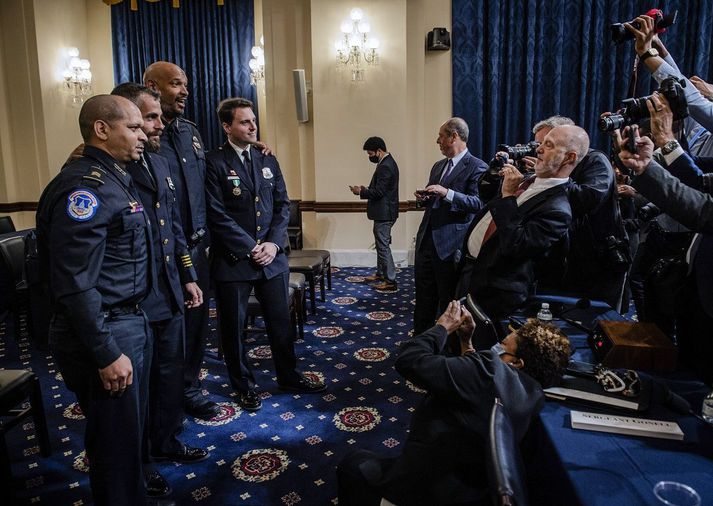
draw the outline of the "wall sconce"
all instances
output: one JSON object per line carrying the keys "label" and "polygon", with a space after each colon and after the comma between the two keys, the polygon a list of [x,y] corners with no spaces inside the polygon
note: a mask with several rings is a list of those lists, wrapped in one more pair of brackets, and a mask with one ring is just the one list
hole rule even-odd
{"label": "wall sconce", "polygon": [[370,24],[365,20],[361,9],[355,8],[350,11],[350,19],[343,22],[340,27],[343,37],[335,42],[337,68],[340,69],[345,67],[351,69],[351,81],[363,81],[365,76],[364,62],[370,65],[377,65],[379,57],[377,50],[379,46],[379,40],[368,36],[371,29]]}
{"label": "wall sconce", "polygon": [[265,74],[264,69],[265,65],[264,48],[264,39],[261,35],[260,41],[260,45],[252,47],[251,53],[253,57],[249,62],[250,71],[251,85],[256,85],[264,80]]}
{"label": "wall sconce", "polygon": [[91,65],[88,59],[79,59],[79,51],[75,46],[68,49],[69,62],[62,75],[64,80],[64,85],[71,95],[73,104],[79,104],[83,102],[85,98],[91,94],[91,83],[92,75],[90,69]]}

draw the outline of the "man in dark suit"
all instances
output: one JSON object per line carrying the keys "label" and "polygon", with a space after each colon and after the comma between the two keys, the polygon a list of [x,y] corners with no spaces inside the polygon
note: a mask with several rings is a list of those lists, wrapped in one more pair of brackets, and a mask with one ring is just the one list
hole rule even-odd
{"label": "man in dark suit", "polygon": [[[183,117],[188,95],[188,80],[184,71],[173,63],[158,60],[146,68],[143,79],[146,86],[160,93],[162,116],[165,126],[161,139],[160,153],[168,162],[175,190],[176,204],[179,210],[184,235],[188,243],[193,265],[198,276],[197,283],[204,294],[209,292],[209,270],[207,254],[209,243],[207,235],[205,193],[205,153],[202,140],[195,124]],[[188,307],[184,313],[185,327],[184,404],[186,414],[207,420],[219,414],[220,408],[203,394],[199,379],[208,331],[208,303],[193,307]]]}
{"label": "man in dark suit", "polygon": [[255,411],[261,408],[262,403],[255,389],[255,380],[249,365],[243,340],[245,321],[249,299],[252,289],[260,303],[280,388],[287,391],[306,393],[320,392],[326,389],[323,383],[314,382],[296,372],[296,358],[291,336],[288,303],[288,262],[282,248],[287,242],[287,226],[289,219],[289,201],[283,176],[275,156],[265,156],[252,146],[257,140],[256,119],[250,101],[242,98],[225,99],[218,108],[218,115],[228,139],[221,149],[210,153],[207,158],[206,196],[209,226],[212,236],[211,261],[211,275],[216,284],[216,296],[222,348],[231,384],[238,394],[238,401],[244,410]]}
{"label": "man in dark suit", "polygon": [[534,272],[535,262],[554,245],[565,238],[572,218],[567,192],[570,173],[588,150],[589,140],[585,130],[575,126],[562,126],[552,129],[538,148],[535,175],[523,183],[523,176],[514,166],[506,164],[502,171],[503,177],[501,195],[490,201],[479,217],[474,220],[464,246],[466,253],[457,292],[459,296],[469,292],[492,318],[504,317],[521,305],[533,291],[535,281]]}
{"label": "man in dark suit", "polygon": [[374,222],[373,231],[377,256],[377,269],[375,275],[365,277],[365,281],[381,281],[373,288],[392,291],[397,289],[395,266],[390,246],[391,242],[391,230],[398,216],[399,197],[398,193],[399,175],[398,167],[393,157],[387,150],[384,140],[379,137],[370,137],[365,141],[363,148],[366,152],[370,161],[376,164],[376,168],[368,187],[360,186],[349,186],[352,193],[363,199],[367,199],[367,217]]}
{"label": "man in dark suit", "polygon": [[419,334],[432,326],[436,318],[454,296],[456,284],[456,266],[465,234],[475,214],[484,205],[478,196],[478,181],[487,168],[485,163],[468,152],[466,145],[469,133],[468,125],[463,119],[455,117],[448,120],[440,127],[437,142],[442,153],[446,158],[438,162],[432,167],[426,188],[415,192],[417,202],[426,209],[417,233],[415,249],[415,268],[416,302],[414,312],[414,334]]}
{"label": "man in dark suit", "polygon": [[712,168],[711,159],[697,159],[704,171],[686,154],[670,132],[667,140],[660,132],[664,116],[670,115],[670,109],[664,98],[655,94],[647,105],[651,114],[652,133],[658,144],[662,144],[661,153],[669,172],[652,159],[654,144],[650,139],[638,136],[638,129],[633,133],[638,153],[630,153],[624,140],[617,138],[621,150],[619,156],[623,163],[637,174],[632,183],[633,187],[663,211],[696,233],[686,255],[689,271],[684,289],[680,293],[680,299],[677,310],[677,345],[679,349],[679,361],[707,382],[713,381],[713,372],[702,358],[713,355],[713,340],[710,335],[713,324],[713,199],[711,192],[709,174]]}
{"label": "man in dark suit", "polygon": [[158,92],[136,83],[123,83],[112,90],[112,95],[123,96],[138,106],[144,120],[142,128],[147,137],[146,148],[140,160],[127,164],[126,170],[131,176],[149,218],[152,233],[156,280],[156,289],[151,291],[141,305],[148,317],[152,333],[152,354],[144,359],[150,366],[148,418],[144,433],[145,444],[144,467],[148,495],[159,496],[168,494],[171,488],[151,462],[150,458],[188,463],[204,460],[210,455],[206,450],[185,445],[176,438],[182,428],[183,409],[184,334],[183,307],[200,306],[203,302],[203,294],[195,281],[196,275],[182,230],[179,213],[175,203],[175,189],[166,160],[158,154],[163,126]]}
{"label": "man in dark suit", "polygon": [[[472,316],[456,301],[452,301],[433,327],[422,334],[404,342],[396,362],[396,369],[402,376],[428,392],[414,413],[402,454],[395,458],[383,458],[370,451],[358,450],[346,456],[337,467],[339,506],[377,506],[382,497],[398,505],[423,506],[454,504],[484,504],[488,494],[487,476],[484,445],[488,438],[490,414],[495,398],[500,398],[512,422],[516,439],[521,440],[532,418],[545,402],[541,388],[551,386],[561,377],[569,360],[569,340],[556,326],[532,320],[505,338],[499,347],[479,352],[473,349],[471,339],[475,325]],[[459,339],[460,356],[447,356],[444,352],[447,336],[452,333]]]}

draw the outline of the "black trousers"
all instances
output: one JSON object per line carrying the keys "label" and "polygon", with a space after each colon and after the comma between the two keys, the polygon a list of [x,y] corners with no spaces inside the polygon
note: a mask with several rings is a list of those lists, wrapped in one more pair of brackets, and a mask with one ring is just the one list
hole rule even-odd
{"label": "black trousers", "polygon": [[295,383],[300,379],[296,371],[296,359],[293,343],[288,302],[288,286],[289,272],[286,271],[270,279],[216,283],[216,295],[221,344],[232,388],[241,393],[245,393],[255,387],[255,379],[250,367],[244,340],[244,330],[250,293],[254,287],[256,298],[259,300],[277,375],[277,381],[281,384]]}
{"label": "black trousers", "polygon": [[209,263],[206,255],[204,246],[200,245],[191,251],[191,258],[198,277],[197,283],[204,295],[204,303],[196,308],[186,309],[184,317],[185,321],[185,349],[184,372],[184,394],[186,405],[208,402],[203,398],[199,377],[206,346],[206,341],[209,331],[209,306],[210,274]]}
{"label": "black trousers", "polygon": [[85,347],[76,341],[76,334],[71,323],[61,315],[54,315],[50,327],[50,345],[58,367],[68,388],[75,393],[86,420],[85,445],[90,467],[90,482],[95,505],[135,506],[145,504],[145,490],[142,469],[142,437],[146,412],[148,376],[144,360],[150,345],[148,321],[142,312],[135,314],[131,313],[110,317],[107,324],[119,348],[130,359],[133,370],[133,382],[120,397],[112,397],[103,387],[96,366]]}
{"label": "black trousers", "polygon": [[439,258],[434,245],[430,226],[425,233],[415,257],[415,284],[414,335],[420,334],[433,326],[438,316],[444,311],[448,304],[455,296],[455,289],[457,280],[456,267],[451,257],[445,260]]}
{"label": "black trousers", "polygon": [[184,367],[184,322],[182,313],[177,313],[170,319],[150,323],[152,334],[152,351],[150,370],[148,417],[146,436],[148,454],[161,454],[178,452],[184,447],[177,437],[182,427],[184,390],[182,382]]}
{"label": "black trousers", "polygon": [[338,492],[338,505],[343,506],[379,506],[382,496],[377,486],[372,483],[383,476],[382,459],[377,453],[361,449],[349,452],[337,466]]}

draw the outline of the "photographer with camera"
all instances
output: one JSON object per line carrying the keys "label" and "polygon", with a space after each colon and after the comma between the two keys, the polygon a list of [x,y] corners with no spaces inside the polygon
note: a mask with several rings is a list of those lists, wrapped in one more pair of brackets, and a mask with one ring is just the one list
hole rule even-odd
{"label": "photographer with camera", "polygon": [[[713,327],[713,197],[687,185],[653,160],[654,143],[648,138],[639,136],[638,127],[634,125],[624,129],[625,138],[617,131],[615,135],[617,145],[620,149],[619,157],[623,165],[631,169],[636,176],[631,184],[634,188],[671,216],[697,233],[687,252],[688,272],[685,287],[680,293],[677,311],[677,344],[679,348],[679,362],[706,381],[713,381],[713,371],[706,360],[700,358],[713,356],[713,340],[710,335]],[[662,150],[669,168],[680,160],[679,173],[683,174],[686,169],[693,174],[697,174],[697,167],[681,150],[678,155],[672,152],[666,153]],[[647,105],[653,118],[657,113],[664,112],[664,102],[655,96]],[[635,152],[631,151],[630,140],[635,147]]]}
{"label": "photographer with camera", "polygon": [[[621,310],[624,280],[630,261],[628,237],[619,210],[614,172],[607,156],[599,150],[589,149],[571,173],[568,194],[573,219],[569,232],[569,251],[553,251],[539,267],[538,280],[540,290],[561,290],[592,299],[605,301],[617,310]],[[552,129],[560,125],[575,125],[571,119],[563,116],[553,116],[537,123],[533,128],[536,142],[541,142]],[[562,276],[562,265],[566,257],[566,269]]]}

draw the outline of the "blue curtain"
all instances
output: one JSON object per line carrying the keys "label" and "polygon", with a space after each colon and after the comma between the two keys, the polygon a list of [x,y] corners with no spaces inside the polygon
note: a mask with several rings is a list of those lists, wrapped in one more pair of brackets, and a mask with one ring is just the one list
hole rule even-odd
{"label": "blue curtain", "polygon": [[[612,23],[628,21],[656,6],[666,13],[679,9],[678,22],[661,38],[685,75],[697,74],[705,78],[709,76],[713,55],[713,2],[705,0],[680,1],[622,0],[452,0],[452,19],[453,112],[467,121],[472,130],[468,144],[470,151],[487,161],[493,156],[497,144],[525,142],[532,138],[531,128],[535,122],[555,114],[569,116],[589,132],[593,147],[609,150],[609,139],[595,128],[601,111],[616,111],[627,94],[634,54],[633,41],[616,46],[611,42],[608,26]],[[650,79],[648,69],[639,71],[637,97],[655,89],[655,82]]]}
{"label": "blue curtain", "polygon": [[253,0],[226,0],[223,6],[218,6],[215,0],[193,0],[181,2],[180,8],[172,8],[169,0],[154,3],[140,2],[138,11],[130,11],[130,2],[124,1],[111,7],[114,65],[116,84],[128,81],[141,82],[144,69],[152,62],[162,60],[173,62],[184,69],[189,81],[189,94],[185,117],[196,123],[207,147],[216,148],[225,140],[215,112],[218,104],[224,98],[240,96],[256,102],[254,88],[250,83],[248,63],[254,43]]}

